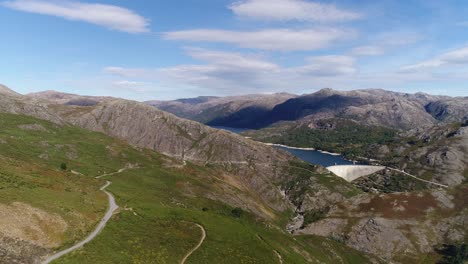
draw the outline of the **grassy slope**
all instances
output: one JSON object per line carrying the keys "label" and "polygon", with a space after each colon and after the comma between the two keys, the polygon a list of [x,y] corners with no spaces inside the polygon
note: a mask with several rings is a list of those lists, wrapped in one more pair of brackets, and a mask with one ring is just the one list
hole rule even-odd
{"label": "grassy slope", "polygon": [[[200,249],[190,257],[188,263],[279,263],[275,250],[281,254],[285,263],[329,262],[366,263],[365,257],[355,251],[328,239],[309,236],[293,237],[283,231],[283,227],[265,221],[245,212],[238,218],[234,217],[230,206],[203,197],[204,192],[211,190],[204,177],[214,172],[190,164],[182,169],[164,168],[161,155],[150,151],[140,151],[109,137],[74,127],[61,127],[29,117],[5,114],[0,114],[0,143],[0,166],[0,203],[20,201],[62,216],[69,223],[69,230],[61,240],[65,248],[91,230],[106,210],[107,198],[98,190],[106,179],[95,180],[93,176],[115,171],[129,163],[137,163],[142,167],[109,177],[113,183],[108,189],[115,194],[121,209],[99,236],[81,250],[59,259],[56,263],[175,263],[198,242],[201,234],[193,223],[200,223],[207,230],[207,238]],[[23,130],[17,127],[26,124],[39,124],[48,131]],[[67,163],[69,169],[77,171],[84,175],[77,175],[58,169],[63,162]],[[87,225],[79,227],[83,221]]]}

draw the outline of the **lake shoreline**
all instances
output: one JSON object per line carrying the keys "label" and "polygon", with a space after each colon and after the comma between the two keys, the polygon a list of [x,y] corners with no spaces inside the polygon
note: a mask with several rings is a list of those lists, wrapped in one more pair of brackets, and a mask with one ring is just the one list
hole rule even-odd
{"label": "lake shoreline", "polygon": [[321,152],[321,153],[330,155],[335,156],[343,156],[343,154],[330,152],[313,148],[309,148],[295,147],[279,144],[271,143],[262,143],[269,146],[271,146],[282,147],[290,149],[300,150],[311,151],[316,151]]}

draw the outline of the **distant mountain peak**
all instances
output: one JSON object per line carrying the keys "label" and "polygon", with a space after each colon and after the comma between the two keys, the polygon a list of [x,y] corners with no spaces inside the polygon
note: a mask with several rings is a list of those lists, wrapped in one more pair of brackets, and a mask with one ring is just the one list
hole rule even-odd
{"label": "distant mountain peak", "polygon": [[324,88],[314,93],[316,95],[322,95],[327,96],[332,95],[337,93],[338,91],[335,90],[331,88]]}
{"label": "distant mountain peak", "polygon": [[12,90],[5,86],[0,84],[0,95],[5,95],[16,96],[20,96],[20,94],[15,92],[15,91]]}

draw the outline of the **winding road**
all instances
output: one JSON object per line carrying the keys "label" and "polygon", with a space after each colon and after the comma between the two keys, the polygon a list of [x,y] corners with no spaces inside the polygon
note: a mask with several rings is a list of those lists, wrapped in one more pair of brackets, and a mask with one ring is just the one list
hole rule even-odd
{"label": "winding road", "polygon": [[[60,251],[44,260],[41,264],[48,264],[53,261],[58,259],[63,256],[84,246],[86,244],[91,241],[103,230],[115,211],[118,209],[118,206],[113,195],[105,189],[110,186],[112,182],[107,181],[105,185],[100,188],[101,191],[105,193],[108,197],[109,208],[105,215],[92,233],[88,235],[85,239],[71,247],[67,249]],[[119,171],[114,173],[102,175],[95,178],[100,178],[105,176],[114,175],[122,172],[126,169],[120,169]]]}
{"label": "winding road", "polygon": [[415,179],[426,183],[435,185],[440,187],[447,188],[450,186],[442,184],[436,182],[425,180],[418,177],[410,174],[402,170],[397,169],[389,167],[386,167],[391,170],[396,171],[403,174],[411,177]]}
{"label": "winding road", "polygon": [[182,258],[181,264],[185,264],[186,260],[197,250],[198,250],[204,241],[206,237],[206,232],[204,228],[204,227],[199,224],[195,224],[201,229],[202,233],[202,236],[199,242],[192,250],[187,253],[183,259]]}

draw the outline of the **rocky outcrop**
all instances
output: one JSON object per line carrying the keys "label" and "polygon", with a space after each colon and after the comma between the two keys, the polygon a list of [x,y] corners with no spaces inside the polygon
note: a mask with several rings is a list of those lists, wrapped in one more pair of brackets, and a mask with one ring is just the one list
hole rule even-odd
{"label": "rocky outcrop", "polygon": [[147,104],[157,107],[159,109],[172,113],[180,117],[186,118],[214,126],[238,127],[242,128],[255,127],[258,122],[264,118],[267,113],[272,110],[275,106],[297,96],[286,93],[278,93],[269,95],[265,94],[222,97],[201,97],[189,99],[182,99],[171,101],[148,101]]}
{"label": "rocky outcrop", "polygon": [[45,91],[36,93],[32,93],[25,95],[30,98],[31,98],[50,102],[56,104],[72,105],[83,106],[92,106],[98,104],[99,102],[112,100],[116,98],[104,96],[84,96],[73,94],[59,92],[49,90],[51,91]]}
{"label": "rocky outcrop", "polygon": [[446,191],[440,190],[407,194],[383,194],[372,196],[363,195],[351,198],[338,204],[331,209],[325,218],[311,224],[297,233],[304,234],[313,234],[322,236],[333,237],[358,250],[380,257],[386,262],[402,262],[407,263],[411,260],[416,261],[423,255],[434,251],[434,247],[442,243],[451,243],[462,240],[467,234],[466,223],[468,219],[467,210],[462,206],[465,202],[458,200],[462,197],[466,198],[465,187],[454,192],[458,195],[452,195]]}
{"label": "rocky outcrop", "polygon": [[22,114],[32,116],[41,119],[47,120],[53,122],[57,124],[62,124],[64,123],[62,119],[53,109],[49,108],[49,104],[43,101],[25,97],[9,89],[4,86],[0,86],[0,112],[16,114]]}
{"label": "rocky outcrop", "polygon": [[449,125],[439,125],[426,129],[414,129],[400,135],[401,138],[394,144],[385,147],[386,149],[380,146],[376,147],[374,153],[387,163],[404,169],[413,173],[414,175],[436,181],[446,185],[453,186],[461,183],[466,179],[468,170],[468,138],[467,127],[455,124]]}
{"label": "rocky outcrop", "polygon": [[362,124],[369,125],[384,126],[404,130],[416,127],[429,127],[440,122],[459,122],[468,119],[468,97],[434,96],[422,93],[410,94],[393,92],[380,89],[345,91],[338,91],[327,88],[312,94],[297,96],[286,94],[229,97],[221,98],[208,97],[161,102],[148,102],[149,104],[182,117],[213,125],[230,127],[249,128],[263,128],[282,121],[294,121],[303,125],[314,124],[319,120],[335,118],[344,118],[357,121]]}
{"label": "rocky outcrop", "polygon": [[457,98],[448,98],[444,100],[439,100],[432,102],[428,103],[424,108],[433,116],[438,120],[445,122],[458,122],[468,120],[468,97],[459,97]]}
{"label": "rocky outcrop", "polygon": [[179,118],[174,115],[161,111],[151,106],[136,102],[123,100],[113,100],[100,103],[90,107],[62,106],[59,114],[72,124],[91,130],[100,132],[124,140],[137,147],[151,149],[182,161],[187,161],[202,165],[210,164],[221,168],[237,179],[245,187],[252,192],[257,194],[270,207],[280,211],[290,208],[289,202],[284,199],[275,183],[283,181],[289,177],[288,173],[279,168],[295,158],[288,153],[242,137],[228,131],[213,129],[196,122]]}

